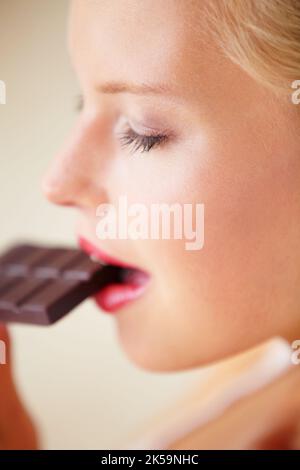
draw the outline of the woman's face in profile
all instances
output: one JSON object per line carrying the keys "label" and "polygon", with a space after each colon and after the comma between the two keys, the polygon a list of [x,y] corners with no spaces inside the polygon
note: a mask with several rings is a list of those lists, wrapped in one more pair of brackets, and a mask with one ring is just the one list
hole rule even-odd
{"label": "woman's face in profile", "polygon": [[[149,273],[150,281],[140,297],[124,306],[114,315],[121,343],[131,359],[143,367],[155,370],[173,370],[200,365],[239,351],[277,334],[293,339],[299,330],[300,286],[300,151],[298,110],[290,102],[278,99],[221,53],[207,30],[206,1],[178,0],[73,0],[70,16],[69,45],[72,62],[80,83],[84,102],[78,121],[64,147],[57,157],[44,185],[45,191],[53,202],[75,206],[79,212],[78,234],[114,257]],[[149,207],[154,203],[205,204],[204,247],[199,250],[186,250],[186,239],[155,240],[111,239],[99,240],[96,234],[97,223],[96,208],[103,203],[117,205],[121,196],[126,196],[129,204],[138,203]]]}

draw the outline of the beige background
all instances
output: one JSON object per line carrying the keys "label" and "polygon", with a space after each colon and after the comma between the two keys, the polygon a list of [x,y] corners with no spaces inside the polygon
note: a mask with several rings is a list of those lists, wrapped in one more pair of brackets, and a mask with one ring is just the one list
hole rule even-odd
{"label": "beige background", "polygon": [[[67,318],[53,327],[47,329],[19,326],[11,328],[15,345],[16,376],[24,396],[38,423],[43,439],[43,447],[53,449],[96,449],[115,448],[124,444],[130,436],[138,435],[142,426],[195,378],[200,372],[164,375],[143,372],[127,361],[117,343],[111,320],[107,315],[100,315],[88,300]],[[75,78],[69,64],[65,44],[65,27],[68,2],[64,0],[1,0],[0,9],[0,80],[5,80],[7,87],[7,105],[0,105],[0,157],[1,161],[0,184],[1,249],[14,239],[25,238],[41,241],[74,243],[73,231],[74,215],[68,210],[51,207],[42,197],[39,186],[39,181],[51,158],[62,142],[75,117],[75,103],[78,90]]]}

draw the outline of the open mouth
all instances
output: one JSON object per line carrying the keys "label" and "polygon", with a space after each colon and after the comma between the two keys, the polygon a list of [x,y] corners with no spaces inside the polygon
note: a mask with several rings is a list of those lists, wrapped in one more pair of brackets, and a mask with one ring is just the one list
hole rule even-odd
{"label": "open mouth", "polygon": [[139,298],[143,294],[150,279],[149,274],[133,266],[130,266],[105,253],[87,240],[81,237],[79,240],[79,244],[82,250],[88,254],[93,260],[103,265],[117,267],[116,274],[114,279],[103,286],[95,295],[96,302],[100,308],[106,312],[111,313],[117,312],[119,310],[127,304]]}

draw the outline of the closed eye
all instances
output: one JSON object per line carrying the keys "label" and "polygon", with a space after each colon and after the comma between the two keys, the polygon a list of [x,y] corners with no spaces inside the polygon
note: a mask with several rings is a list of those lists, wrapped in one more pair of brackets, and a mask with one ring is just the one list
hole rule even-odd
{"label": "closed eye", "polygon": [[131,148],[131,151],[134,152],[140,151],[141,153],[148,152],[154,148],[162,145],[168,140],[168,136],[163,134],[141,135],[137,133],[132,129],[128,128],[125,132],[121,133],[119,138],[120,138],[121,145],[123,148],[127,147]]}
{"label": "closed eye", "polygon": [[[133,152],[141,151],[139,153],[148,152],[152,149],[161,145],[166,142],[169,138],[169,136],[165,134],[158,134],[142,135],[135,132],[132,128],[128,127],[124,132],[120,133],[119,138],[122,148],[126,148],[131,147],[131,151]],[[84,105],[84,99],[82,93],[76,96],[75,106],[75,110],[79,113],[83,111]]]}

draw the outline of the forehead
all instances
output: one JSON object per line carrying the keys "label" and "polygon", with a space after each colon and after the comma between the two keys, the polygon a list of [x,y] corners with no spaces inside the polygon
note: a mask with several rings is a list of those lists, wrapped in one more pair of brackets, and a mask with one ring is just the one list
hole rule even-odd
{"label": "forehead", "polygon": [[73,0],[70,14],[69,43],[71,55],[79,74],[83,80],[92,78],[96,81],[123,80],[146,82],[152,79],[179,83],[177,78],[189,75],[196,62],[205,62],[205,57],[200,52],[203,48],[200,43],[207,40],[204,31],[205,19],[201,13],[198,0]]}

